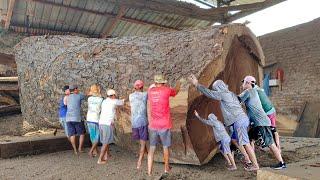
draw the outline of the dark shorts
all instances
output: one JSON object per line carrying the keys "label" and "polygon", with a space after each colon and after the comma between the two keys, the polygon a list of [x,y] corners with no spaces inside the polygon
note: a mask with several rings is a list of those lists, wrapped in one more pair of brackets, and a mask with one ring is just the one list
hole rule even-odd
{"label": "dark shorts", "polygon": [[149,129],[150,146],[155,146],[160,143],[164,146],[162,147],[170,147],[171,145],[171,133],[170,129],[160,130],[155,130]]}
{"label": "dark shorts", "polygon": [[254,140],[256,145],[261,147],[264,148],[268,147],[272,144],[274,143],[273,136],[271,130],[271,128],[267,126],[260,126],[252,128],[249,130],[249,134],[250,140]]}
{"label": "dark shorts", "polygon": [[148,126],[146,125],[147,126],[143,126],[136,128],[132,128],[132,139],[135,140],[139,140],[148,141]]}
{"label": "dark shorts", "polygon": [[86,130],[85,132],[85,127],[83,122],[68,122],[66,123],[67,127],[67,130],[69,138],[71,136],[79,136],[83,134],[85,134]]}

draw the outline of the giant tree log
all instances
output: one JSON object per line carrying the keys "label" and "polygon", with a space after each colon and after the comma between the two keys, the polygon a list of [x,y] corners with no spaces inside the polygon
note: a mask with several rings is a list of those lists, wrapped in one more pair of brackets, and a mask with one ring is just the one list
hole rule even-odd
{"label": "giant tree log", "polygon": [[[248,28],[240,24],[223,26],[217,26],[199,30],[190,30],[157,34],[144,37],[128,37],[109,39],[93,39],[70,36],[42,36],[25,38],[16,48],[16,60],[18,67],[20,90],[21,107],[25,120],[36,128],[40,128],[48,125],[48,121],[57,122],[57,102],[61,95],[60,88],[66,84],[78,84],[81,90],[86,90],[93,83],[100,83],[105,91],[108,88],[114,88],[121,97],[127,97],[132,91],[132,85],[136,79],[143,79],[147,85],[153,84],[153,75],[163,73],[168,79],[169,85],[174,86],[176,81],[187,78],[190,73],[196,74],[202,84],[209,87],[217,79],[223,79],[233,92],[238,93],[242,78],[249,73],[261,81],[264,56],[259,43],[257,39]],[[185,83],[181,92],[175,97],[171,99],[171,109],[173,124],[173,144],[171,150],[171,162],[178,163],[195,164],[200,165],[208,162],[217,151],[217,146],[212,134],[212,129],[196,120],[192,113],[196,108],[204,118],[213,111],[223,121],[218,102],[207,98],[197,92],[195,88]],[[116,127],[117,144],[126,148],[137,150],[136,145],[131,139],[130,108],[126,106],[119,109]],[[162,161],[161,152],[155,159]]]}

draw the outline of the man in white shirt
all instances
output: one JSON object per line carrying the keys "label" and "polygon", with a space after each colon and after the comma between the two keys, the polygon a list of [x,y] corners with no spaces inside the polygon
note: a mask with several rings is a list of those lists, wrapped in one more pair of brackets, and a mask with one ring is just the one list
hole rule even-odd
{"label": "man in white shirt", "polygon": [[107,95],[108,97],[104,100],[103,101],[101,107],[101,112],[99,121],[100,141],[103,145],[101,149],[100,156],[97,163],[100,164],[106,164],[107,162],[107,158],[109,154],[109,144],[113,143],[114,139],[113,131],[114,125],[114,120],[116,117],[116,107],[124,105],[124,99],[120,100],[116,98],[116,92],[111,89],[107,91]]}

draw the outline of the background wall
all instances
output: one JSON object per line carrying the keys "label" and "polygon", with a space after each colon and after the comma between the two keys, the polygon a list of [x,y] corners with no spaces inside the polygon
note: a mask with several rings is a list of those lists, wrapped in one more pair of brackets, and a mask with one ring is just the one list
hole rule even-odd
{"label": "background wall", "polygon": [[276,87],[271,88],[271,98],[276,107],[277,111],[281,113],[289,116],[294,119],[298,116],[299,112],[305,101],[320,101],[320,18],[313,21],[303,24],[282,30],[259,37],[260,42],[263,48],[266,59],[266,65],[276,62],[278,63],[265,69],[267,71],[271,71],[272,78],[275,78],[275,72],[277,68],[282,68],[284,71],[284,79],[282,91],[281,91]]}

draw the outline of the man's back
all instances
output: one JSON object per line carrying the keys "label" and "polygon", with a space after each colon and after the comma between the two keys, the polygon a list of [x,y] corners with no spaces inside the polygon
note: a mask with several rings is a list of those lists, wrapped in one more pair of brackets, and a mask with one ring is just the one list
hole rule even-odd
{"label": "man's back", "polygon": [[177,92],[173,89],[169,87],[165,86],[160,86],[162,87],[154,87],[149,89],[148,92],[148,98],[150,106],[150,110],[151,116],[150,123],[149,127],[152,129],[158,129],[156,130],[163,129],[170,129],[172,128],[172,124],[170,114],[169,100],[170,96],[175,96]]}
{"label": "man's back", "polygon": [[67,112],[66,121],[69,122],[80,122],[81,120],[81,101],[86,97],[82,94],[70,94],[67,98]]}
{"label": "man's back", "polygon": [[131,115],[132,127],[135,128],[136,128],[147,125],[148,121],[147,120],[147,93],[145,92],[135,92],[131,94],[130,93],[129,98],[131,109]]}

